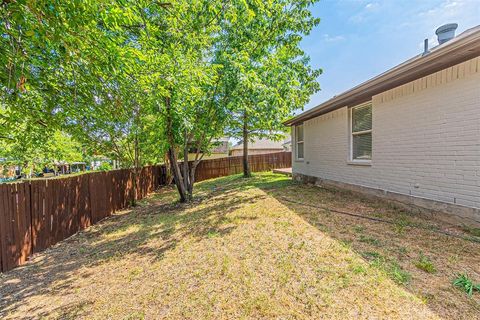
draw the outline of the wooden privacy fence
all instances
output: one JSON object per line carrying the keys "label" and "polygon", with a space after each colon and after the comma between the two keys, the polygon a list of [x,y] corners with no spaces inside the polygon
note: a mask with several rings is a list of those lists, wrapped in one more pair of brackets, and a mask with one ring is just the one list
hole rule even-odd
{"label": "wooden privacy fence", "polygon": [[[161,186],[167,184],[167,175],[165,166],[149,166],[141,169],[137,178],[137,185],[135,193],[133,174],[131,170],[126,169],[92,173],[64,178],[35,180],[9,184],[0,184],[0,271],[4,272],[24,263],[31,254],[42,251],[62,240],[120,210],[129,207],[136,193],[136,199],[141,199]],[[205,160],[198,165],[196,173],[196,180],[200,181],[242,172],[242,156],[225,158]],[[252,172],[264,171],[291,166],[291,152],[278,153],[248,156]]]}
{"label": "wooden privacy fence", "polygon": [[[30,255],[43,250],[110,215],[116,211],[128,207],[131,203],[135,194],[132,171],[127,169],[104,172],[97,172],[65,178],[35,180],[18,183],[0,185],[0,271],[6,271],[24,263]],[[157,189],[161,182],[160,177],[166,175],[165,167],[157,166],[141,168],[137,181],[136,198],[140,199]]]}
{"label": "wooden privacy fence", "polygon": [[[243,156],[236,156],[234,157],[230,157],[206,160],[199,162],[196,172],[196,181],[201,181],[213,178],[236,174],[243,172]],[[280,152],[276,153],[251,155],[248,157],[251,171],[254,172],[268,171],[280,168],[288,168],[292,166],[291,158],[292,160],[291,152]]]}

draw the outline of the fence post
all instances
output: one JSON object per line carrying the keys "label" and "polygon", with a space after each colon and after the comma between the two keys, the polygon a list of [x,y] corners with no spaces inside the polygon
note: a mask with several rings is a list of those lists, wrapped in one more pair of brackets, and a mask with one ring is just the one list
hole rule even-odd
{"label": "fence post", "polygon": [[29,255],[33,254],[33,243],[34,231],[33,214],[33,210],[32,191],[32,186],[31,181],[28,181],[29,193],[29,200],[30,206],[29,210],[30,220],[30,242],[31,240],[30,247],[30,251]]}
{"label": "fence post", "polygon": [[92,198],[92,194],[91,190],[92,186],[92,181],[93,174],[91,173],[89,173],[88,182],[88,188],[87,188],[89,196],[88,195],[89,202],[90,220],[91,224],[94,224],[94,215]]}
{"label": "fence post", "polygon": [[6,271],[7,267],[6,266],[6,257],[5,259],[6,251],[6,246],[5,242],[6,228],[4,221],[5,217],[6,217],[6,213],[4,209],[4,190],[3,185],[0,185],[0,271],[2,272]]}

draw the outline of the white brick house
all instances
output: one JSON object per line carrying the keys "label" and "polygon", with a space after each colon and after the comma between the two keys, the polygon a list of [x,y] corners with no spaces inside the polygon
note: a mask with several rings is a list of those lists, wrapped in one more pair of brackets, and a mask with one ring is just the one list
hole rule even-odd
{"label": "white brick house", "polygon": [[450,213],[480,224],[480,27],[476,27],[437,47],[427,54],[416,57],[286,122],[286,124],[292,126],[293,168],[294,177],[348,188],[383,196],[403,202]]}

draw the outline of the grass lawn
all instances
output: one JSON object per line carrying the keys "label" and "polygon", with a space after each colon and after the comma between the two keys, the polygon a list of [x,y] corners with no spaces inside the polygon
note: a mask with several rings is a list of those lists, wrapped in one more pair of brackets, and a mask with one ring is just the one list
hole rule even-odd
{"label": "grass lawn", "polygon": [[[176,194],[174,189],[166,188],[144,201],[136,209],[116,215],[36,256],[26,265],[0,276],[0,319],[39,318],[82,319],[229,319],[233,318],[330,319],[478,319],[480,315],[480,292],[475,292],[471,298],[451,284],[457,273],[465,273],[480,283],[480,243],[439,234],[431,230],[447,230],[462,236],[469,236],[466,232],[421,215],[408,212],[383,202],[368,200],[350,193],[298,184],[281,175],[262,173],[251,179],[234,176],[202,182],[197,185],[195,202],[189,205],[175,204]],[[348,212],[367,217],[389,220],[390,224],[342,214],[336,211]]]}

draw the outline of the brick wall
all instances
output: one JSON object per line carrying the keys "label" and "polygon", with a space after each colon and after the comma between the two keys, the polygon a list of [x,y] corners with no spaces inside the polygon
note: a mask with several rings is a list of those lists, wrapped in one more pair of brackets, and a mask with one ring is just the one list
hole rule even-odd
{"label": "brick wall", "polygon": [[372,98],[373,111],[373,159],[370,167],[349,164],[349,116],[347,107],[329,113],[304,122],[305,155],[304,161],[293,161],[293,172],[325,179],[363,186],[475,208],[480,208],[480,57],[460,64],[377,95]]}

